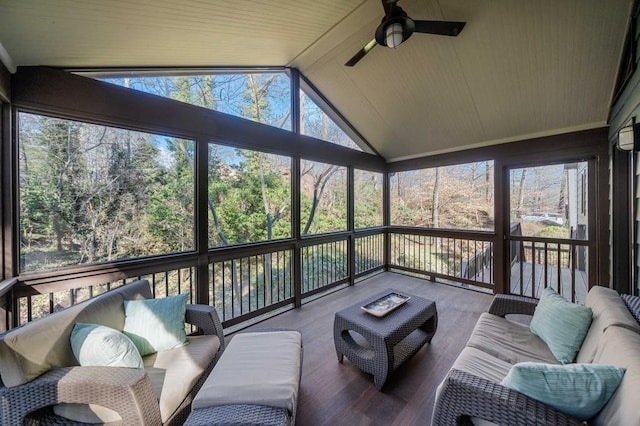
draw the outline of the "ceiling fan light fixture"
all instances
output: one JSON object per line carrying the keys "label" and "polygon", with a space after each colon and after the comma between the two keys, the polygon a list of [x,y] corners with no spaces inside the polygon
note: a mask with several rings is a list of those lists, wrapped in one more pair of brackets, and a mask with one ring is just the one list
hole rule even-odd
{"label": "ceiling fan light fixture", "polygon": [[403,35],[403,26],[398,22],[394,22],[387,26],[385,30],[385,45],[391,48],[395,48],[401,44],[404,40]]}

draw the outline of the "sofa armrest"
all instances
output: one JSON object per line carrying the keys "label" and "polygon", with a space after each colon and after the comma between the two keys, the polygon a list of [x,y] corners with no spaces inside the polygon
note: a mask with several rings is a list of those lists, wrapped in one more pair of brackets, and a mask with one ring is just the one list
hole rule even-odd
{"label": "sofa armrest", "polygon": [[583,423],[531,398],[499,384],[453,368],[446,377],[435,405],[432,426],[444,426],[457,425],[467,417],[478,417],[501,425],[582,425]]}
{"label": "sofa armrest", "polygon": [[120,415],[124,425],[161,425],[161,418],[158,402],[154,394],[149,378],[144,370],[112,367],[82,367],[78,366],[55,369],[48,372],[28,383],[14,387],[0,389],[0,403],[2,407],[0,424],[23,424],[24,416],[33,411],[47,406],[63,403],[97,404],[115,411]]}
{"label": "sofa armrest", "polygon": [[538,299],[521,296],[499,294],[494,297],[492,304],[489,309],[489,313],[495,315],[503,317],[508,314],[516,314],[533,315],[536,307],[538,303]]}
{"label": "sofa armrest", "polygon": [[224,351],[225,342],[222,325],[219,317],[215,308],[211,306],[200,304],[188,304],[186,308],[186,315],[185,320],[186,322],[199,328],[204,335],[217,335],[220,341],[220,352]]}

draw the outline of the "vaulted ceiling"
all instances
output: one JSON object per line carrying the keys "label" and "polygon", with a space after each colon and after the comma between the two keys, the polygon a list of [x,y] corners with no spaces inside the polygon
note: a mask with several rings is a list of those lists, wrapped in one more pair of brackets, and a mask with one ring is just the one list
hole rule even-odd
{"label": "vaulted ceiling", "polygon": [[214,1],[192,0],[19,0],[0,0],[0,60],[12,71],[23,65],[45,65],[61,67],[250,66],[289,66],[298,68],[383,157],[391,161],[597,127],[606,125],[633,0],[400,0],[398,4],[414,19],[464,21],[468,24],[457,38],[416,33],[396,49],[378,46],[353,68],[343,64],[371,39],[384,13],[380,0],[253,0]]}

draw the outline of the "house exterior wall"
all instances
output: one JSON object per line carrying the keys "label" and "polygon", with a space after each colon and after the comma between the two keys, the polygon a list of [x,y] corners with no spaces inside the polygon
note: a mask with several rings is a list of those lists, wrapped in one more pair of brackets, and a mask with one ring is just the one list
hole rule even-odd
{"label": "house exterior wall", "polygon": [[640,268],[640,239],[637,232],[640,225],[640,218],[637,213],[640,209],[640,190],[637,179],[638,173],[637,154],[621,151],[616,148],[619,130],[632,123],[640,121],[640,71],[638,67],[639,56],[638,51],[640,32],[640,17],[637,1],[630,21],[616,89],[609,118],[610,162],[610,203],[611,219],[610,223],[611,261],[611,286],[622,293],[640,294],[640,284],[638,280]]}

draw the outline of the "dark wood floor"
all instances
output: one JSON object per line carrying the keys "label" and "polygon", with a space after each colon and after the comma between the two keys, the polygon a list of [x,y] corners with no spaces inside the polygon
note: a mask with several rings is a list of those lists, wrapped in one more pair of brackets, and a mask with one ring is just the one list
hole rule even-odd
{"label": "dark wood floor", "polygon": [[[435,390],[464,346],[480,314],[488,310],[492,296],[389,272],[363,281],[353,286],[308,303],[303,306],[263,322],[253,327],[285,327],[297,329],[303,334],[304,354],[303,371],[298,406],[297,425],[430,425]],[[438,329],[431,343],[425,346],[411,359],[392,375],[381,392],[376,391],[372,376],[361,372],[346,359],[343,364],[338,363],[333,342],[332,330],[334,313],[389,287],[436,301],[439,318]]]}

